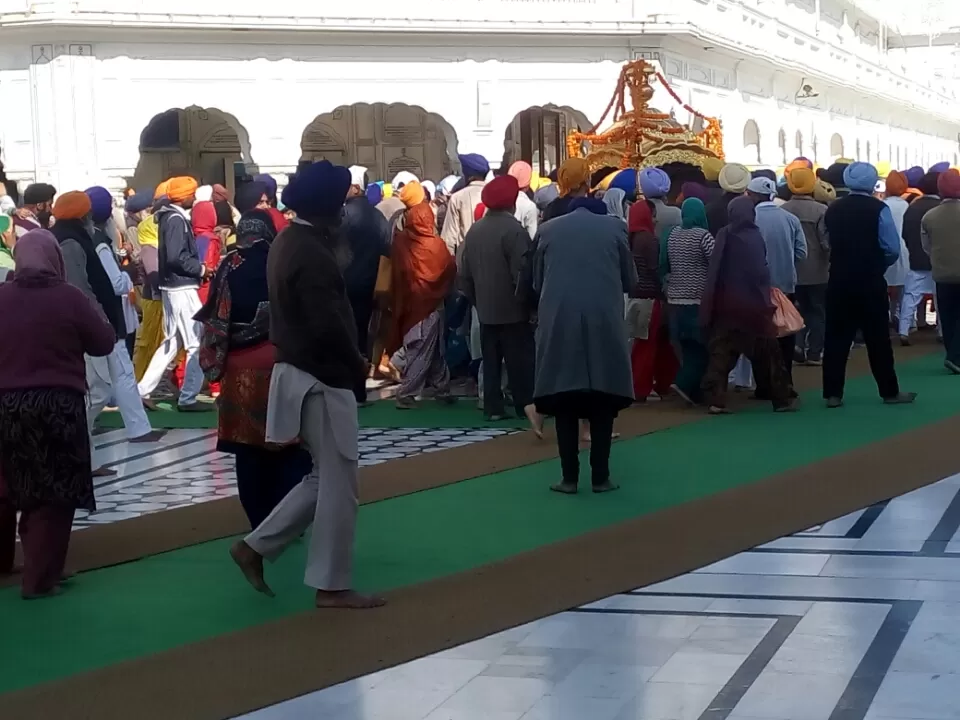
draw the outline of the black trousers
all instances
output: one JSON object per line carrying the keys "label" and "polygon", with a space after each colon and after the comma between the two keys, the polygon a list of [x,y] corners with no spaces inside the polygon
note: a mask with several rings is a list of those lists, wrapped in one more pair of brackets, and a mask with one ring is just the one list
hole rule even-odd
{"label": "black trousers", "polygon": [[938,323],[941,329],[946,353],[946,359],[955,364],[960,365],[960,283],[937,283],[936,288]]}
{"label": "black trousers", "polygon": [[275,451],[253,446],[238,446],[233,449],[236,459],[236,470],[238,494],[239,499],[252,528],[258,527],[293,487],[297,485],[312,470],[313,462],[310,453],[298,445]]}
{"label": "black trousers", "polygon": [[821,360],[823,354],[826,317],[826,300],[827,284],[797,286],[795,295],[797,308],[805,321],[805,328],[796,335],[796,343],[804,357],[809,360]]}
{"label": "black trousers", "polygon": [[899,389],[888,325],[888,298],[885,280],[881,277],[864,286],[838,285],[828,285],[826,296],[826,318],[823,366],[823,398],[843,398],[846,366],[851,346],[858,331],[860,331],[867,349],[871,370],[882,398],[892,398],[899,394]]}
{"label": "black trousers", "polygon": [[484,375],[484,411],[487,416],[502,415],[504,411],[504,401],[502,391],[502,364],[506,365],[508,382],[517,416],[524,417],[524,408],[533,402],[535,367],[535,342],[533,325],[527,322],[499,325],[481,324],[481,345]]}
{"label": "black trousers", "polygon": [[[563,479],[565,483],[578,484],[580,467],[579,462],[580,421],[577,413],[558,413],[555,417],[555,426]],[[610,480],[609,461],[615,416],[611,414],[597,414],[589,418],[591,438],[590,459],[592,482],[593,486],[602,485]]]}

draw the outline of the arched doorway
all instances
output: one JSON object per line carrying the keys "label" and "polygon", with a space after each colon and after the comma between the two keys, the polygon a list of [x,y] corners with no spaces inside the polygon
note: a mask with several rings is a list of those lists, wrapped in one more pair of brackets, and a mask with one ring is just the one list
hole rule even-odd
{"label": "arched doorway", "polygon": [[830,145],[830,156],[834,159],[844,156],[844,141],[840,134],[835,133],[831,136]]}
{"label": "arched doorway", "polygon": [[316,117],[304,130],[301,140],[301,163],[326,159],[336,164],[367,166],[369,179],[389,181],[399,172],[408,171],[420,178],[438,181],[452,172],[457,154],[457,138],[452,126],[440,116],[418,107],[404,104],[359,103],[342,107]]}
{"label": "arched doorway", "polygon": [[250,142],[246,131],[234,116],[216,109],[192,106],[182,109],[171,109],[154,116],[140,135],[140,157],[133,180],[133,187],[151,188],[170,177],[184,174],[194,177],[202,184],[222,184],[231,192],[253,162],[250,153]]}
{"label": "arched doorway", "polygon": [[749,119],[744,125],[743,134],[744,159],[746,163],[751,164],[761,164],[760,143],[760,133],[758,125],[753,119]]}
{"label": "arched doorway", "polygon": [[570,107],[549,105],[529,108],[518,113],[505,130],[502,167],[507,167],[515,161],[523,160],[529,163],[540,175],[545,176],[557,168],[567,157],[566,137],[569,132],[578,131],[585,132],[593,126],[583,113]]}

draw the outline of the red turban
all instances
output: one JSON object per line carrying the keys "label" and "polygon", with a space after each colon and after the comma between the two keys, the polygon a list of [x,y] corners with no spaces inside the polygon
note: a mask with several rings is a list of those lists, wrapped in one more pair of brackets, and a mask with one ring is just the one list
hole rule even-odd
{"label": "red turban", "polygon": [[495,178],[485,185],[482,191],[481,200],[488,210],[497,211],[514,210],[520,189],[517,179],[510,175],[504,175]]}
{"label": "red turban", "polygon": [[940,196],[944,199],[960,199],[960,176],[956,173],[947,171],[940,174],[938,181],[938,187]]}
{"label": "red turban", "polygon": [[898,197],[902,195],[906,192],[909,185],[909,181],[904,173],[899,171],[891,171],[886,178],[886,195],[889,197]]}
{"label": "red turban", "polygon": [[72,191],[63,194],[57,199],[52,208],[52,213],[55,219],[60,220],[64,220],[81,219],[91,212],[92,205],[90,199],[86,193],[78,191]]}

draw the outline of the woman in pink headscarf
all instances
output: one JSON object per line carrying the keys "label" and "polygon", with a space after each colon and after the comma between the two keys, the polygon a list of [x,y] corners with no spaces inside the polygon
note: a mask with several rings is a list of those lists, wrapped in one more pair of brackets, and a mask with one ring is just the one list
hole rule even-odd
{"label": "woman in pink headscarf", "polygon": [[102,358],[110,354],[116,342],[116,333],[100,310],[81,290],[65,282],[64,262],[58,241],[48,230],[30,230],[18,240],[14,253],[16,268],[12,279],[0,285],[0,337],[18,339],[0,344],[0,418],[0,575],[12,573],[17,526],[16,515],[20,511],[19,530],[24,559],[21,583],[23,598],[32,599],[55,594],[60,589],[74,514],[77,509],[95,510],[85,399],[86,386],[84,354]]}

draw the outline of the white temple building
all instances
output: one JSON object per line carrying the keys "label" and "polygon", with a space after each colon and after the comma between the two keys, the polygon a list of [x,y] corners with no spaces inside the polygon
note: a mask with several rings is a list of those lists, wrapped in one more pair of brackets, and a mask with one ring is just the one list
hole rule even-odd
{"label": "white temple building", "polygon": [[[372,178],[388,178],[401,169],[435,180],[457,169],[457,152],[481,152],[495,165],[524,157],[545,174],[565,158],[565,132],[597,123],[614,93],[621,64],[639,56],[655,61],[683,102],[722,121],[727,159],[776,167],[802,154],[824,165],[841,155],[901,167],[959,160],[960,110],[952,78],[936,77],[890,41],[896,37],[868,0],[671,0],[657,3],[622,0],[438,0],[423,4],[373,0],[355,4],[318,0],[208,2],[124,0],[0,0],[0,156],[8,176],[21,182],[46,181],[63,190],[92,185],[151,187],[172,173],[191,172],[203,182],[233,185],[236,175],[253,171],[274,173],[281,180],[302,161],[322,158],[369,167]],[[695,119],[662,90],[652,104],[686,123]]]}

